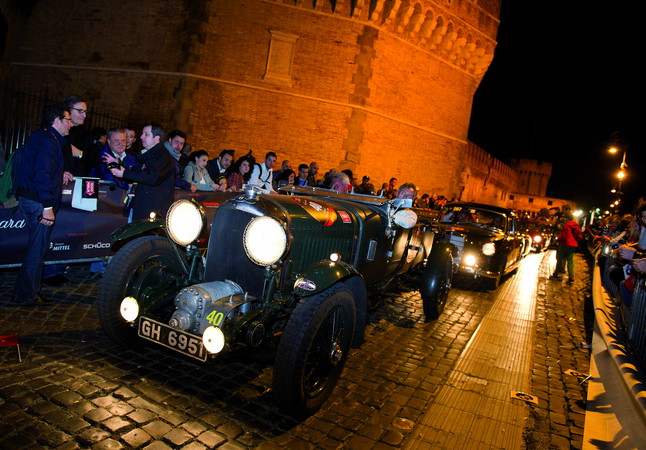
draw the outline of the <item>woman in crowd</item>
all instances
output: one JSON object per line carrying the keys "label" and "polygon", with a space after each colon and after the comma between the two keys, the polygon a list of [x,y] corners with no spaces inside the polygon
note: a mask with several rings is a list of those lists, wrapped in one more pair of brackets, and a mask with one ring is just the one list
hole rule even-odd
{"label": "woman in crowd", "polygon": [[204,191],[214,191],[219,190],[219,186],[211,179],[206,169],[206,165],[208,161],[208,153],[204,150],[199,150],[191,153],[189,157],[189,162],[184,171],[183,179],[196,186],[197,190]]}
{"label": "woman in crowd", "polygon": [[278,188],[286,186],[293,185],[295,180],[295,175],[294,171],[290,169],[287,169],[282,171],[280,175],[276,178],[276,184]]}
{"label": "woman in crowd", "polygon": [[251,175],[251,169],[255,163],[255,159],[249,154],[248,154],[238,159],[233,166],[228,179],[229,188],[236,191],[242,190],[242,186],[248,181]]}

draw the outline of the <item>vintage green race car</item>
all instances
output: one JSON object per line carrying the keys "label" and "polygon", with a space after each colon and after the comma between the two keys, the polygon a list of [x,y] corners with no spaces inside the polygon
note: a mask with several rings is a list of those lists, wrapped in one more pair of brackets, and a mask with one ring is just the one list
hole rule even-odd
{"label": "vintage green race car", "polygon": [[177,201],[169,210],[166,222],[154,218],[130,224],[113,233],[113,240],[130,239],[137,234],[154,230],[169,237],[147,236],[136,238],[124,246],[107,267],[99,291],[98,312],[104,332],[117,343],[128,346],[143,338],[202,361],[222,355],[244,352],[275,353],[273,388],[276,403],[284,411],[296,417],[305,417],[318,409],[329,396],[337,382],[351,347],[360,347],[372,297],[398,284],[398,280],[416,274],[427,320],[436,319],[443,310],[452,281],[454,245],[440,240],[445,236],[429,210],[417,210],[418,220],[413,228],[405,229],[393,224],[399,201],[364,195],[344,194],[317,188],[293,187],[282,192],[287,195],[267,195],[247,186],[244,192],[223,203],[214,214],[206,257],[194,245],[206,229],[204,211],[197,202],[186,200]]}

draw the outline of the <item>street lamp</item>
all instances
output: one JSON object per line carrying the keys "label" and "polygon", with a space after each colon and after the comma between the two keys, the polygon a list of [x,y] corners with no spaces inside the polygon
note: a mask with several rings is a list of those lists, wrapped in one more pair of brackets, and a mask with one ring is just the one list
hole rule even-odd
{"label": "street lamp", "polygon": [[614,144],[609,150],[610,153],[616,153],[619,151],[623,151],[622,161],[620,165],[620,170],[617,174],[618,181],[617,186],[612,188],[611,193],[616,194],[618,200],[621,193],[621,185],[622,181],[627,175],[627,171],[626,156],[628,144],[628,138],[626,134],[620,131],[615,131],[617,132],[612,133],[611,138]]}

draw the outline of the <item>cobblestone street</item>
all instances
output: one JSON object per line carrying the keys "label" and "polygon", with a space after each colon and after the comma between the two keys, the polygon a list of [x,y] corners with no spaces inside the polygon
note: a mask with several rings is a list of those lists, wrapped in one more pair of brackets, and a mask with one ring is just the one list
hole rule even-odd
{"label": "cobblestone street", "polygon": [[[272,365],[248,358],[201,364],[159,347],[122,348],[110,342],[99,326],[95,303],[99,282],[91,277],[87,266],[71,266],[66,273],[73,283],[56,289],[45,289],[43,294],[56,303],[51,307],[21,308],[10,302],[15,270],[0,273],[0,335],[18,333],[23,362],[18,364],[15,347],[0,348],[0,447],[9,450],[28,448],[145,448],[149,449],[178,448],[194,449],[209,448],[376,449],[403,448],[412,437],[413,428],[428,409],[494,301],[496,292],[461,289],[459,284],[452,289],[447,307],[439,320],[425,324],[419,292],[406,289],[388,296],[383,306],[371,314],[362,347],[351,353],[340,381],[331,398],[318,413],[300,423],[280,413],[273,401],[271,389]],[[590,270],[585,260],[577,255],[577,280],[573,286],[547,280],[554,263],[553,251],[529,257],[542,259],[538,276],[535,348],[532,358],[531,394],[538,397],[538,405],[529,405],[524,436],[526,448],[580,448],[585,414],[585,384],[580,387],[578,378],[564,374],[568,368],[587,374],[590,350],[579,348],[579,342],[588,342],[586,312],[589,299]],[[441,448],[453,448],[449,441]]]}

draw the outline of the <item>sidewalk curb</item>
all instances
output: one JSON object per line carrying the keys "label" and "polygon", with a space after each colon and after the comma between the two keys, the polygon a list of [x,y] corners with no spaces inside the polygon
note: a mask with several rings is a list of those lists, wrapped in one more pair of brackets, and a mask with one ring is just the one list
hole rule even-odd
{"label": "sidewalk curb", "polygon": [[601,283],[600,268],[595,265],[593,280],[593,302],[596,322],[606,346],[611,360],[618,374],[642,421],[646,427],[646,378],[639,373],[638,364],[630,351],[626,352],[628,339],[621,324],[622,320],[617,307],[613,304]]}

